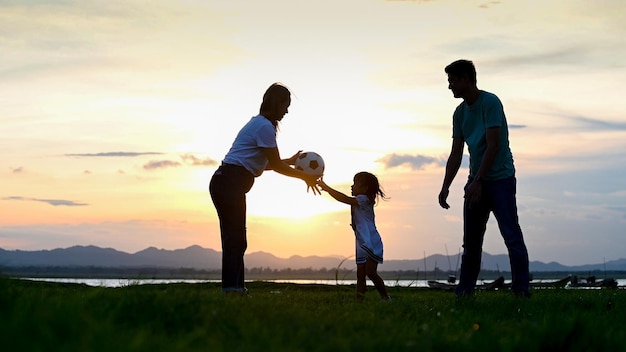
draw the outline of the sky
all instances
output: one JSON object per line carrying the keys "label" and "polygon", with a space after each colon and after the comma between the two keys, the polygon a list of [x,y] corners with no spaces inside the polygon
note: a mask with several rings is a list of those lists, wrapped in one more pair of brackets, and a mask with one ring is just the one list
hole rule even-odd
{"label": "sky", "polygon": [[[194,245],[221,250],[218,220],[208,192],[208,182],[240,129],[258,111],[263,93],[270,84],[281,81],[292,90],[292,103],[278,134],[279,151],[285,159],[299,150],[319,152],[326,164],[324,181],[349,195],[353,174],[363,170],[376,174],[389,198],[376,204],[376,221],[385,246],[385,259],[416,259],[435,254],[456,254],[461,250],[463,185],[467,177],[467,156],[451,188],[448,211],[439,207],[437,200],[450,147],[452,114],[459,102],[447,88],[446,64],[461,58],[475,61],[479,88],[497,94],[504,104],[517,174],[518,213],[531,261],[556,262],[572,266],[626,258],[626,98],[626,2],[619,0],[574,1],[393,0],[144,1],[2,0],[0,4],[0,248],[7,250],[41,250],[89,244],[134,253],[148,247],[179,249]],[[348,207],[326,195],[309,194],[303,181],[269,172],[258,178],[248,196],[248,252],[265,251],[284,258],[294,255],[338,255],[348,258],[355,254]],[[494,255],[507,253],[495,221],[490,219],[483,250]]]}

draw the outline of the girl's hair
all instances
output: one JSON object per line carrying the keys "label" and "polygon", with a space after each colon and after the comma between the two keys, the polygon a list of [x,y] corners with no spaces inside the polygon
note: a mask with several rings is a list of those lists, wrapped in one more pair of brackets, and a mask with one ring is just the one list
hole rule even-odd
{"label": "girl's hair", "polygon": [[365,195],[367,195],[371,202],[375,203],[376,199],[380,197],[385,200],[387,197],[383,190],[381,188],[377,177],[371,173],[367,172],[360,172],[354,175],[354,183],[359,183],[365,185],[366,187]]}
{"label": "girl's hair", "polygon": [[[281,83],[277,82],[271,85],[266,91],[263,96],[263,99],[260,108],[260,115],[268,112],[272,112],[277,108],[279,104],[283,103],[288,100],[291,96],[289,89]],[[279,126],[277,120],[270,120],[275,127]]]}

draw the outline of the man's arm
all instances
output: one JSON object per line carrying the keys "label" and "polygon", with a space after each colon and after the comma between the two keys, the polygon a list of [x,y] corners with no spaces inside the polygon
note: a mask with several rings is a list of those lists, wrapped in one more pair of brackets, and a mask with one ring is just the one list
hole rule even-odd
{"label": "man's arm", "polygon": [[482,181],[487,173],[492,167],[499,148],[499,143],[500,127],[492,127],[486,129],[486,139],[487,147],[483,155],[483,158],[479,169],[474,177],[474,181],[469,186],[466,191],[466,197],[471,205],[480,200],[482,189]]}
{"label": "man's arm", "polygon": [[487,147],[484,153],[483,157],[482,162],[475,178],[484,178],[489,171],[492,167],[499,148],[500,127],[492,127],[486,129],[486,139]]}
{"label": "man's arm", "polygon": [[442,187],[438,197],[440,206],[445,209],[451,208],[447,202],[447,198],[449,194],[449,188],[453,181],[461,165],[464,147],[464,143],[463,139],[458,137],[453,139],[451,151],[446,164],[446,169]]}

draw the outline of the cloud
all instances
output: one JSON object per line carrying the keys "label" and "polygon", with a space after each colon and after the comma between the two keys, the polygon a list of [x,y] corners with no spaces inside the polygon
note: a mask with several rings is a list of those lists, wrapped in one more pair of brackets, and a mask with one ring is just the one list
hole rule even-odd
{"label": "cloud", "polygon": [[[137,157],[149,155],[163,155],[166,153],[158,152],[102,152],[98,153],[75,153],[65,154],[65,156],[72,157]],[[208,157],[206,158],[200,158],[192,154],[184,154],[180,156],[184,163],[191,166],[213,166],[217,165],[217,161]],[[180,162],[168,160],[152,160],[143,166],[144,169],[148,170],[172,167],[178,167],[182,165]],[[86,170],[85,173],[89,173],[91,172]]]}
{"label": "cloud", "polygon": [[587,53],[587,48],[580,46],[575,47],[561,48],[550,51],[546,50],[541,52],[506,56],[493,60],[484,62],[483,65],[491,65],[495,67],[507,67],[509,68],[521,66],[533,66],[538,64],[543,65],[574,63],[580,62]]}
{"label": "cloud", "polygon": [[91,153],[69,154],[65,154],[65,156],[74,157],[134,157],[148,155],[161,155],[164,153],[156,152],[102,152],[100,153]]}
{"label": "cloud", "polygon": [[614,121],[606,119],[591,117],[582,115],[578,115],[568,110],[564,110],[560,108],[552,107],[547,106],[544,111],[538,111],[535,113],[542,115],[561,118],[565,121],[559,123],[559,129],[570,129],[601,132],[608,131],[626,131],[626,122],[622,121]]}
{"label": "cloud", "polygon": [[459,216],[449,215],[444,215],[444,219],[448,222],[455,223],[461,223],[462,221],[462,220]]}
{"label": "cloud", "polygon": [[423,3],[437,1],[435,0],[385,0],[388,2],[412,2]]}
{"label": "cloud", "polygon": [[494,5],[498,5],[502,3],[499,1],[491,1],[479,5],[478,7],[480,8],[484,8],[485,9],[490,7]]}
{"label": "cloud", "polygon": [[81,203],[68,200],[48,199],[29,198],[25,197],[15,196],[10,197],[6,197],[2,199],[5,200],[28,201],[42,202],[54,206],[87,206],[90,204],[85,203]]}
{"label": "cloud", "polygon": [[19,167],[17,168],[13,168],[12,171],[14,173],[20,173],[24,172],[24,171],[23,167]]}
{"label": "cloud", "polygon": [[[494,59],[481,61],[481,66],[488,66],[492,68],[500,68],[509,71],[519,68],[531,68],[536,69],[540,67],[554,72],[556,67],[559,71],[580,70],[584,68],[594,68],[594,70],[601,68],[610,69],[623,68],[622,64],[616,62],[614,44],[608,37],[603,40],[593,39],[583,39],[573,44],[565,42],[551,50],[529,50],[522,47],[520,43],[507,41],[495,36],[492,43],[486,48],[494,54]],[[456,46],[468,46],[485,41],[485,37],[476,37],[464,43],[457,43]],[[502,55],[498,52],[498,44],[500,52],[506,52],[511,54]]]}
{"label": "cloud", "polygon": [[525,128],[528,126],[524,125],[511,124],[507,126],[511,129],[520,129]]}
{"label": "cloud", "polygon": [[175,161],[167,160],[156,160],[154,161],[150,161],[142,167],[147,170],[161,169],[164,168],[177,167],[181,166],[181,163]]}
{"label": "cloud", "polygon": [[[212,166],[217,165],[217,161],[213,159],[209,158],[198,158],[197,156],[190,154],[184,154],[180,156],[183,161],[186,165],[195,166]],[[177,161],[167,160],[152,160],[142,167],[147,170],[151,170],[182,166],[183,164]]]}
{"label": "cloud", "polygon": [[622,122],[615,122],[597,119],[581,116],[573,116],[568,118],[582,125],[586,128],[596,131],[612,131],[619,130],[623,131],[626,130],[626,123]]}
{"label": "cloud", "polygon": [[382,163],[388,168],[392,168],[397,167],[403,165],[407,165],[416,170],[424,169],[428,165],[445,166],[447,158],[441,157],[435,157],[420,155],[410,155],[391,153],[393,154],[388,154],[377,160],[377,161]]}
{"label": "cloud", "polygon": [[[167,80],[164,76],[174,77],[172,81],[181,79],[182,74],[197,78],[197,70],[204,72],[216,70],[218,66],[230,66],[234,60],[244,54],[244,50],[229,40],[229,36],[236,32],[236,24],[215,11],[211,5],[200,2],[189,2],[185,6],[169,1],[154,1],[143,7],[130,2],[106,1],[34,1],[0,1],[0,38],[12,38],[0,42],[3,55],[0,77],[18,82],[34,79],[54,85],[58,82],[65,84],[76,81],[89,82],[82,94],[98,86],[109,84],[114,85],[117,93],[121,95],[123,90],[144,90],[156,83]],[[123,85],[116,80],[123,76]],[[205,35],[217,32],[221,35]]]}
{"label": "cloud", "polygon": [[191,154],[185,154],[180,157],[188,164],[194,166],[212,166],[217,165],[217,161],[208,157],[203,159],[197,157]]}

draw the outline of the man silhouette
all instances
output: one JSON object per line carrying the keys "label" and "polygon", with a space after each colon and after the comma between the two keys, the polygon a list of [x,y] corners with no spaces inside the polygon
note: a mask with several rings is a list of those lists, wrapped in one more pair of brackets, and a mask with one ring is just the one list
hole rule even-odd
{"label": "man silhouette", "polygon": [[463,102],[455,110],[453,116],[453,135],[452,148],[447,162],[443,184],[438,198],[440,206],[445,209],[449,208],[447,201],[450,186],[460,168],[465,144],[467,144],[470,157],[470,171],[468,181],[465,187],[463,239],[463,251],[459,283],[455,290],[456,296],[463,296],[473,293],[480,270],[483,240],[490,213],[493,212],[508,251],[512,274],[512,291],[518,296],[529,297],[529,263],[527,250],[518,219],[516,201],[516,180],[512,154],[509,147],[508,128],[502,103],[496,95],[477,88],[475,64],[467,60],[457,60],[446,67],[449,87],[455,98],[462,98]]}

